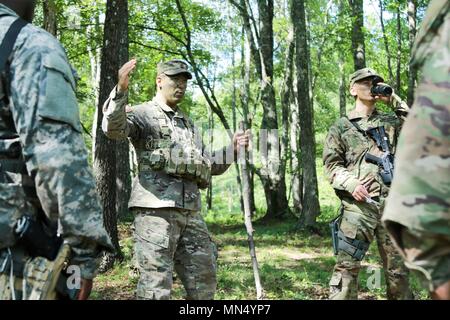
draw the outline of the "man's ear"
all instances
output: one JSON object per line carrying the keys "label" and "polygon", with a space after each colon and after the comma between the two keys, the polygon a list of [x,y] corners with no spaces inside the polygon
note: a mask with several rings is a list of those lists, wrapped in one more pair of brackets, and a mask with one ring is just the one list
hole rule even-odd
{"label": "man's ear", "polygon": [[357,92],[355,87],[353,84],[350,88],[350,94],[354,97],[356,97],[357,96]]}
{"label": "man's ear", "polygon": [[162,78],[159,76],[157,76],[156,81],[157,88],[161,89],[159,88],[161,88]]}

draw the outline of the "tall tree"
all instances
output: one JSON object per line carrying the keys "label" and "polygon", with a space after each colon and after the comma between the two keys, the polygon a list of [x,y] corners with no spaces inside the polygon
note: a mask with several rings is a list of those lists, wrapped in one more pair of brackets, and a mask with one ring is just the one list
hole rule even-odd
{"label": "tall tree", "polygon": [[283,167],[286,167],[287,159],[290,158],[291,178],[291,193],[293,200],[293,213],[300,216],[302,209],[302,188],[300,176],[301,176],[301,169],[299,165],[300,155],[298,151],[298,140],[299,134],[298,130],[299,126],[298,119],[298,105],[295,98],[293,85],[294,79],[294,63],[295,47],[293,26],[290,23],[286,46],[287,45],[284,64],[284,76],[283,85],[281,91],[282,121],[281,163]]}
{"label": "tall tree", "polygon": [[397,56],[396,73],[395,90],[400,93],[401,85],[401,71],[402,43],[402,32],[401,13],[400,6],[402,5],[402,1],[397,3],[396,11],[397,33]]}
{"label": "tall tree", "polygon": [[[209,150],[208,150],[212,155],[214,140],[214,118],[213,113],[211,109],[209,109],[208,116],[208,135],[209,143],[208,141],[209,146]],[[209,181],[207,192],[206,194],[207,210],[211,210],[212,208],[213,193],[212,176],[210,176]]]}
{"label": "tall tree", "polygon": [[[245,123],[245,127],[251,128],[250,122],[252,121],[252,114],[250,114],[249,106],[251,98],[250,81],[251,83],[251,60],[250,43],[248,42],[248,38],[244,38],[245,34],[245,30],[243,27],[242,31],[241,58],[241,75],[243,83],[242,87],[241,96],[241,105]],[[249,163],[246,172],[249,176],[250,205],[252,216],[256,210],[254,195],[254,177],[253,164]],[[252,151],[250,151],[250,158],[252,158]]]}
{"label": "tall tree", "polygon": [[55,2],[55,0],[46,0],[42,2],[43,7],[44,25],[44,29],[56,37],[57,35],[57,6]]}
{"label": "tall tree", "polygon": [[274,8],[273,0],[258,0],[257,5],[259,21],[259,26],[256,25],[254,16],[251,12],[251,7],[246,0],[242,0],[238,3],[233,0],[229,0],[239,11],[244,23],[244,27],[250,44],[250,49],[252,58],[255,65],[260,82],[260,96],[263,112],[261,127],[262,130],[260,138],[264,144],[264,149],[261,153],[262,166],[262,170],[257,171],[263,184],[267,206],[267,210],[265,218],[269,219],[282,216],[288,211],[288,206],[286,194],[286,185],[281,172],[282,167],[280,164],[280,140],[278,134],[278,121],[276,100],[273,80],[274,78],[274,34],[273,30]]}
{"label": "tall tree", "polygon": [[[131,192],[130,156],[130,144],[128,140],[121,141],[116,141],[116,168],[117,172],[116,185],[116,192],[117,196],[116,201],[117,215],[120,220],[128,216],[129,212],[128,207],[128,202],[130,198]],[[118,11],[119,15],[118,20],[119,46],[118,50],[119,58],[119,67],[117,70],[125,63],[129,60],[129,29],[128,31],[129,15],[127,1],[117,0],[118,4]]]}
{"label": "tall tree", "polygon": [[315,163],[316,155],[314,128],[314,116],[309,94],[310,82],[310,75],[308,65],[308,49],[305,4],[305,0],[292,0],[291,7],[291,16],[294,28],[294,32],[296,52],[295,62],[297,75],[297,96],[300,112],[300,140],[301,162],[303,177],[304,192],[303,197],[303,210],[299,221],[300,225],[310,228],[314,226],[316,222],[316,217],[320,214],[320,209],[318,197],[318,187],[316,167]]}
{"label": "tall tree", "polygon": [[388,39],[388,34],[387,36],[384,20],[383,13],[385,9],[384,2],[384,0],[379,0],[380,16],[380,23],[382,31],[383,37],[387,58],[387,62],[389,77],[389,82],[393,81],[394,77],[393,77],[391,57],[391,53],[390,51]]}
{"label": "tall tree", "polygon": [[102,105],[107,99],[111,90],[117,83],[118,79],[117,75],[118,71],[126,57],[128,51],[120,47],[123,45],[128,45],[123,38],[127,39],[125,28],[127,28],[128,2],[123,0],[108,0],[106,6],[106,12],[102,53],[101,62],[101,69],[99,99],[97,110],[96,138],[94,160],[94,170],[97,180],[97,191],[99,195],[103,209],[105,227],[110,235],[117,252],[116,256],[110,255],[105,257],[102,267],[103,271],[109,269],[113,264],[116,258],[122,259],[122,255],[119,244],[117,225],[118,210],[119,210],[118,200],[123,198],[118,196],[118,191],[121,191],[123,186],[119,185],[121,177],[118,168],[122,164],[130,159],[127,153],[125,159],[118,159],[118,156],[123,156],[120,149],[122,142],[118,142],[108,139],[101,130],[101,123],[103,118]]}
{"label": "tall tree", "polygon": [[364,23],[364,13],[363,0],[349,0],[349,2],[351,9],[352,22],[353,26],[352,31],[352,46],[354,62],[354,69],[357,70],[366,67],[365,46]]}
{"label": "tall tree", "polygon": [[[337,39],[338,58],[339,70],[339,108],[341,117],[346,115],[346,104],[347,82],[345,70],[345,45],[343,45],[344,40],[345,36],[342,36],[342,32],[339,32]],[[338,17],[338,23],[343,25],[345,22],[346,11],[345,8],[345,0],[339,0],[338,9],[339,10]]]}
{"label": "tall tree", "polygon": [[[409,38],[409,44],[410,52],[412,51],[412,47],[414,43],[416,35],[417,6],[417,0],[408,0],[408,16]],[[414,94],[417,77],[417,71],[415,67],[409,64],[408,77],[408,82],[407,105],[412,106],[414,99]]]}
{"label": "tall tree", "polygon": [[343,55],[342,53],[339,53],[339,76],[340,74],[339,81],[339,107],[340,115],[341,117],[346,115],[346,103],[347,81],[345,73],[345,64],[344,60]]}
{"label": "tall tree", "polygon": [[[236,70],[235,72],[236,66],[236,62],[235,51],[236,43],[234,33],[232,17],[231,12],[232,7],[229,7],[229,32],[231,36],[231,47],[232,69],[232,116],[233,132],[236,132],[237,128],[237,88]],[[240,170],[238,165],[235,161],[236,176],[239,193],[239,197],[242,210],[244,206],[242,191],[242,186]]]}

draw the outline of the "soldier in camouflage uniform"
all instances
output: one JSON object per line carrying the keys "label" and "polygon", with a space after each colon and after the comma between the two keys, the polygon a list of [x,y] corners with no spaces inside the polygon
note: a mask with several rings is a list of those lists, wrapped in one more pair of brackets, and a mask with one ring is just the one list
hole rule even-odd
{"label": "soldier in camouflage uniform", "polygon": [[[71,248],[71,257],[69,264],[78,266],[81,273],[81,290],[77,298],[86,299],[89,295],[101,255],[104,250],[113,250],[112,242],[103,226],[102,213],[95,190],[94,179],[87,161],[87,152],[82,135],[75,92],[75,79],[63,48],[52,35],[30,24],[34,13],[35,1],[25,0],[0,1],[0,43],[4,43],[5,34],[15,26],[22,24],[17,37],[11,44],[11,55],[2,53],[2,58],[9,56],[5,70],[0,79],[0,299],[19,299],[42,298],[43,292],[31,292],[37,288],[41,276],[51,262],[39,256],[30,256],[28,247],[19,240],[14,229],[19,218],[26,216],[44,226],[49,236],[58,233]],[[23,270],[31,270],[29,275]]]}
{"label": "soldier in camouflage uniform", "polygon": [[[350,78],[350,94],[356,98],[356,107],[346,116],[339,119],[330,129],[325,141],[323,159],[326,175],[341,200],[342,215],[339,226],[340,232],[339,247],[336,264],[330,282],[330,299],[357,299],[358,291],[358,276],[361,266],[361,262],[371,242],[376,239],[380,255],[382,259],[387,285],[387,299],[407,299],[412,297],[408,283],[408,273],[381,223],[381,216],[384,204],[384,200],[388,194],[389,188],[380,176],[378,166],[365,160],[365,155],[369,153],[381,157],[382,152],[366,130],[383,126],[390,143],[390,153],[394,154],[398,134],[402,123],[408,112],[408,106],[394,93],[390,96],[376,96],[371,93],[371,88],[375,79],[381,85],[383,80],[374,70],[367,68],[357,70]],[[376,101],[392,104],[395,113],[383,113],[376,109]]]}
{"label": "soldier in camouflage uniform", "polygon": [[234,144],[210,155],[206,153],[192,122],[178,107],[184,96],[187,85],[187,80],[193,78],[186,63],[180,59],[158,64],[157,71],[157,94],[153,100],[134,107],[126,107],[129,74],[136,66],[136,60],[131,60],[123,66],[119,72],[119,84],[112,91],[110,97],[104,104],[103,132],[112,139],[125,139],[129,137],[137,153],[138,175],[134,180],[129,205],[135,215],[134,229],[135,243],[135,253],[140,274],[140,278],[137,288],[137,299],[170,299],[174,268],[186,289],[188,299],[213,299],[216,288],[216,265],[217,253],[200,212],[201,200],[199,189],[207,187],[211,175],[219,175],[225,172],[234,159],[236,146],[248,146],[248,133],[239,133],[234,135]]}
{"label": "soldier in camouflage uniform", "polygon": [[382,219],[394,242],[404,258],[407,266],[412,270],[417,271],[433,298],[450,300],[450,95],[450,2],[446,0],[436,0],[431,2],[413,49],[413,62],[423,73],[417,89],[414,105],[401,133],[397,153],[395,176],[384,214]]}

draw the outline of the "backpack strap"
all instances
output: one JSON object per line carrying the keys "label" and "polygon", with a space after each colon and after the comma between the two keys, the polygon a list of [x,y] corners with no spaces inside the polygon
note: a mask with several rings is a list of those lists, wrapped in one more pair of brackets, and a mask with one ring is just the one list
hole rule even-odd
{"label": "backpack strap", "polygon": [[[8,61],[11,55],[16,41],[18,36],[23,28],[29,23],[24,20],[19,18],[14,21],[5,35],[3,40],[0,46],[0,73],[1,81],[3,81],[3,90],[4,95],[0,103],[0,117],[5,123],[8,127],[13,128],[15,127],[12,119],[6,116],[6,112],[5,108],[9,103],[8,97],[9,93],[9,86],[7,78],[7,74],[9,73],[9,66]],[[6,14],[0,16],[0,18],[4,16],[10,16]]]}
{"label": "backpack strap", "polygon": [[0,72],[4,72],[6,68],[8,60],[12,52],[15,43],[17,38],[21,31],[28,23],[20,18],[19,18],[13,22],[6,34],[3,41],[0,45]]}

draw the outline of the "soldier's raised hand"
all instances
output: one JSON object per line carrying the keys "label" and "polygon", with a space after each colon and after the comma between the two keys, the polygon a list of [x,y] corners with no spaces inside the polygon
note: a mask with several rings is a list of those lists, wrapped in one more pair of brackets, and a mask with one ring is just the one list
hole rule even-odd
{"label": "soldier's raised hand", "polygon": [[137,61],[136,59],[132,59],[126,63],[122,66],[118,73],[118,91],[121,92],[126,92],[128,89],[130,77],[131,72],[136,68]]}

